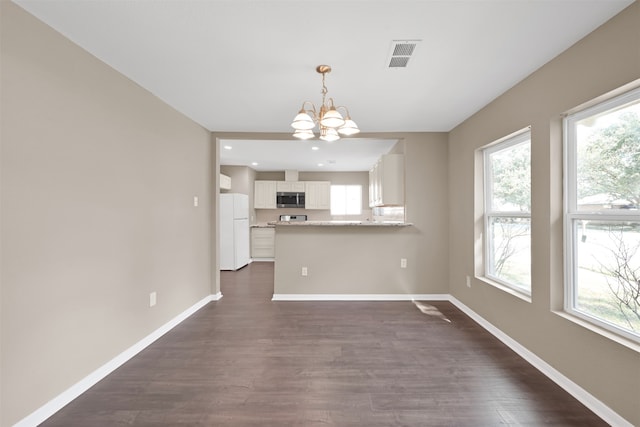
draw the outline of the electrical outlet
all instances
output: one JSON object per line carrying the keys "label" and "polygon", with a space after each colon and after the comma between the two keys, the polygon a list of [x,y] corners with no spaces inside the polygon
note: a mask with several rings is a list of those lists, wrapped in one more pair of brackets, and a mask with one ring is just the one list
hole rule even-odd
{"label": "electrical outlet", "polygon": [[308,268],[306,267],[302,267],[301,271],[301,275],[304,276],[308,276]]}
{"label": "electrical outlet", "polygon": [[149,307],[152,307],[156,305],[157,300],[157,296],[156,292],[151,292],[149,296]]}
{"label": "electrical outlet", "polygon": [[401,258],[400,263],[400,267],[403,268],[407,268],[407,259],[405,258]]}
{"label": "electrical outlet", "polygon": [[471,286],[471,280],[470,276],[466,276],[466,285],[469,289]]}
{"label": "electrical outlet", "polygon": [[197,196],[194,196],[193,199],[193,205],[194,207],[198,207],[199,201]]}

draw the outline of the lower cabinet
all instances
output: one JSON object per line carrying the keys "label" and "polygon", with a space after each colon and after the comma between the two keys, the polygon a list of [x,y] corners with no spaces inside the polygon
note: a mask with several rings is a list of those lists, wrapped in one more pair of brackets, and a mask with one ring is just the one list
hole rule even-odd
{"label": "lower cabinet", "polygon": [[275,228],[251,228],[251,258],[275,258]]}

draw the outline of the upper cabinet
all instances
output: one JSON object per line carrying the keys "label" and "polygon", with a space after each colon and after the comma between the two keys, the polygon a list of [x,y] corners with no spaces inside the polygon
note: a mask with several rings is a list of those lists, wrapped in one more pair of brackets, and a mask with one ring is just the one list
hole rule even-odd
{"label": "upper cabinet", "polygon": [[276,192],[305,192],[305,182],[293,181],[276,181]]}
{"label": "upper cabinet", "polygon": [[219,174],[219,181],[220,189],[223,190],[230,190],[231,188],[231,178],[228,176],[223,174]]}
{"label": "upper cabinet", "polygon": [[304,181],[305,189],[305,209],[329,210],[331,206],[330,203],[330,191],[331,183],[328,181]]}
{"label": "upper cabinet", "polygon": [[277,186],[276,181],[255,181],[254,186],[254,209],[276,209],[276,198]]}
{"label": "upper cabinet", "polygon": [[254,209],[277,209],[276,194],[279,192],[290,192],[305,193],[305,209],[326,210],[330,210],[330,191],[331,183],[328,181],[273,181],[257,180],[254,184]]}
{"label": "upper cabinet", "polygon": [[400,154],[388,154],[382,156],[369,172],[369,207],[395,206],[404,206],[404,157]]}

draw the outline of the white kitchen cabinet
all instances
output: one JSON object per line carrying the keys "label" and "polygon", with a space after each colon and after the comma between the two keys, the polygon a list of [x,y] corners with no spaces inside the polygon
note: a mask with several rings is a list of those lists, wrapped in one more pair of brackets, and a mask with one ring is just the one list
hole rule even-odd
{"label": "white kitchen cabinet", "polygon": [[251,228],[251,258],[275,258],[275,228]]}
{"label": "white kitchen cabinet", "polygon": [[219,179],[220,190],[230,190],[231,188],[231,179],[228,175],[220,174]]}
{"label": "white kitchen cabinet", "polygon": [[382,156],[369,172],[369,207],[394,206],[404,206],[404,156],[400,154],[388,154]]}
{"label": "white kitchen cabinet", "polygon": [[328,181],[305,181],[305,209],[330,210],[330,191],[331,183]]}
{"label": "white kitchen cabinet", "polygon": [[305,182],[295,181],[276,181],[276,188],[277,192],[305,192]]}
{"label": "white kitchen cabinet", "polygon": [[276,209],[276,191],[277,193],[276,181],[254,181],[254,209]]}

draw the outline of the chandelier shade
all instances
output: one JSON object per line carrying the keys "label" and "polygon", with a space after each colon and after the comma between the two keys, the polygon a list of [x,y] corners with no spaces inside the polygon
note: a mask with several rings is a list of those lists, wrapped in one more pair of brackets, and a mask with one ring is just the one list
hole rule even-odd
{"label": "chandelier shade", "polygon": [[320,121],[320,125],[331,128],[338,128],[342,126],[345,122],[342,116],[335,108],[336,107],[331,107],[323,116]]}
{"label": "chandelier shade", "polygon": [[[299,139],[309,139],[315,137],[313,130],[317,125],[320,131],[320,139],[328,142],[332,142],[340,139],[340,135],[349,136],[359,133],[360,131],[356,123],[352,120],[346,107],[342,106],[336,107],[332,98],[327,99],[326,95],[328,91],[325,84],[325,75],[331,71],[331,67],[327,65],[320,65],[316,67],[316,71],[322,75],[322,104],[318,110],[311,101],[305,101],[290,126],[295,129],[293,136]],[[338,110],[340,109],[346,113],[346,119]],[[308,105],[311,108],[304,108]]]}
{"label": "chandelier shade", "polygon": [[293,135],[295,137],[303,140],[310,139],[315,137],[315,135],[311,129],[299,129],[294,132]]}
{"label": "chandelier shade", "polygon": [[345,121],[344,125],[339,128],[338,131],[341,135],[350,136],[356,134],[360,131],[355,122],[349,118],[348,117]]}
{"label": "chandelier shade", "polygon": [[327,127],[323,127],[322,126],[321,131],[320,139],[329,142],[333,142],[341,138],[339,136],[337,131],[335,128]]}
{"label": "chandelier shade", "polygon": [[309,130],[315,128],[315,123],[313,119],[303,110],[297,114],[293,121],[291,125],[294,129],[299,130]]}

